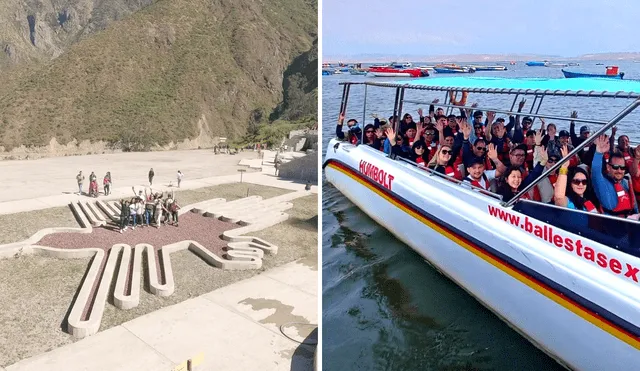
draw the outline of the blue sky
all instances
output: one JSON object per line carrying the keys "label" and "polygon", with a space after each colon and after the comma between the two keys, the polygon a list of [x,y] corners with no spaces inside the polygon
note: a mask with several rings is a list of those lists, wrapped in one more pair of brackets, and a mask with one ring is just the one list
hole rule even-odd
{"label": "blue sky", "polygon": [[634,37],[640,28],[640,1],[634,0],[607,1],[601,0],[501,0],[459,0],[449,1],[367,0],[322,0],[322,29],[323,55],[328,56],[370,53],[423,55],[525,53],[557,55],[569,57],[592,53],[609,52],[640,52],[640,38]]}

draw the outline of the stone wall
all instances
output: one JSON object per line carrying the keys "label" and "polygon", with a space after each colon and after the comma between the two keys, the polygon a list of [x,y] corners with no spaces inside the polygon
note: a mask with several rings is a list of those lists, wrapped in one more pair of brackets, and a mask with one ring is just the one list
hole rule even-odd
{"label": "stone wall", "polygon": [[299,157],[281,165],[278,176],[283,179],[294,180],[302,182],[310,181],[314,185],[318,184],[318,152],[313,152],[303,157]]}

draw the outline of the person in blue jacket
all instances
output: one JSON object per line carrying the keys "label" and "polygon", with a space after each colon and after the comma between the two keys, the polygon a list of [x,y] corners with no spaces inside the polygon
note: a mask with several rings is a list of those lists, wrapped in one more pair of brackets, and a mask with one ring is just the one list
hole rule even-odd
{"label": "person in blue jacket", "polygon": [[633,190],[630,183],[625,177],[626,165],[623,155],[618,152],[611,153],[608,161],[606,164],[606,173],[603,173],[604,155],[610,148],[610,144],[607,135],[600,135],[595,142],[595,151],[592,163],[591,172],[591,177],[594,190],[601,204],[604,213],[621,217],[638,219],[638,207]]}

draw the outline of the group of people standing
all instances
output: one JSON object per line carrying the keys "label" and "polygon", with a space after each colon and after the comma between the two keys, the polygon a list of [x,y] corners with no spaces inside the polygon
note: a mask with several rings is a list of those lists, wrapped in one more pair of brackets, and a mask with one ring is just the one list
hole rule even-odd
{"label": "group of people standing", "polygon": [[120,209],[121,207],[119,229],[121,234],[128,229],[130,224],[135,231],[136,226],[151,226],[152,222],[157,229],[163,224],[169,224],[178,227],[178,211],[180,207],[173,192],[167,193],[165,198],[164,192],[159,192],[153,193],[151,187],[149,194],[145,188],[144,195],[142,189],[136,194],[133,186],[134,197],[130,199],[120,199]]}
{"label": "group of people standing", "polygon": [[[90,183],[89,190],[89,195],[92,196],[97,197],[98,193],[98,188],[97,177],[94,172],[91,172],[89,179]],[[112,181],[111,174],[108,170],[105,175],[103,179],[103,193],[106,197],[111,194]],[[76,177],[78,188],[78,194],[80,195],[84,194],[83,191],[83,186],[85,178],[82,171],[79,171]],[[150,188],[153,184],[153,179],[155,175],[153,168],[151,168],[148,174],[148,179]],[[182,179],[184,175],[179,169],[176,176],[177,180],[177,187],[180,188]]]}

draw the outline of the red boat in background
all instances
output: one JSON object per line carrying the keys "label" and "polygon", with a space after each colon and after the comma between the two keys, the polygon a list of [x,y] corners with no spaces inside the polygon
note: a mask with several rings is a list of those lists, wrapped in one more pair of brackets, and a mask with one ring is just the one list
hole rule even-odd
{"label": "red boat in background", "polygon": [[378,77],[425,77],[429,76],[428,70],[414,67],[409,63],[400,64],[395,62],[388,65],[380,66],[371,66],[369,69],[369,74]]}

